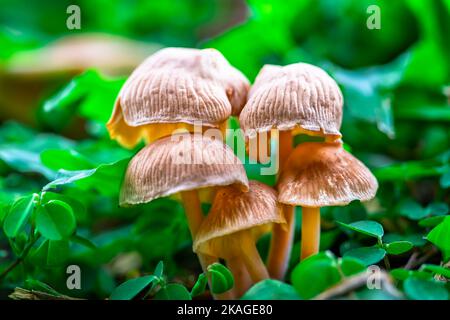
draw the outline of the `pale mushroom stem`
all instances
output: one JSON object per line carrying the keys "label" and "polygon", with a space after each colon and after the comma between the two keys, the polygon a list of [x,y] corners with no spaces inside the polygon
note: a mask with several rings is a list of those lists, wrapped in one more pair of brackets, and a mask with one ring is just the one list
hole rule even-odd
{"label": "pale mushroom stem", "polygon": [[[201,204],[197,190],[190,190],[181,192],[181,197],[188,223],[192,238],[194,239],[197,232],[203,220],[203,215],[201,207]],[[214,257],[202,254],[198,254],[198,258],[202,269],[205,274],[208,266],[213,263],[218,261],[218,259]],[[219,295],[213,295],[214,298],[219,300],[232,299],[232,292],[229,291]]]}
{"label": "pale mushroom stem", "polygon": [[[282,280],[285,276],[287,270],[293,239],[295,222],[294,207],[287,205],[283,205],[283,212],[287,225],[284,227],[279,224],[274,224],[273,229],[272,236],[267,264],[268,270],[271,277],[277,279]],[[293,139],[291,130],[279,131],[278,135],[279,143],[279,151],[278,155],[279,167],[279,172],[282,170],[293,148]]]}
{"label": "pale mushroom stem", "polygon": [[240,238],[242,251],[240,256],[243,260],[243,264],[244,263],[253,282],[256,283],[265,279],[269,279],[269,274],[260,256],[255,243],[252,235],[250,231],[243,231]]}
{"label": "pale mushroom stem", "polygon": [[201,208],[201,204],[197,190],[190,190],[181,192],[181,196],[190,231],[193,239],[194,238],[203,220],[203,214]]}
{"label": "pale mushroom stem", "polygon": [[301,253],[301,260],[306,258],[319,252],[320,238],[320,207],[302,207],[302,230]]}
{"label": "pale mushroom stem", "polygon": [[233,289],[234,294],[238,299],[251,287],[253,283],[249,273],[244,263],[240,257],[234,257],[227,260],[227,266],[233,274],[235,286]]}

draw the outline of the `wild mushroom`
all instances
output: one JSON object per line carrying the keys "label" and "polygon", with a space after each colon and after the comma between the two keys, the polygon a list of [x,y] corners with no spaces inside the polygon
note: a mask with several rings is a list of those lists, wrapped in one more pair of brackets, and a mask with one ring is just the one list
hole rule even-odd
{"label": "wild mushroom", "polygon": [[127,75],[150,54],[159,49],[159,45],[146,43],[132,40],[123,37],[100,33],[74,33],[65,36],[41,48],[28,50],[18,50],[0,67],[0,107],[0,120],[9,120],[14,119],[35,126],[37,118],[34,110],[51,90],[65,85],[73,77],[88,69],[93,68],[107,75]]}
{"label": "wild mushroom", "polygon": [[[293,147],[293,135],[304,134],[323,137],[327,141],[334,141],[341,137],[340,128],[342,117],[343,98],[339,88],[336,83],[326,72],[319,68],[305,63],[296,63],[284,67],[269,65],[264,66],[258,75],[249,93],[249,98],[240,115],[240,123],[245,134],[248,139],[258,139],[258,136],[272,130],[272,137],[276,139],[277,131],[279,141],[278,166],[281,173]],[[268,261],[268,269],[272,277],[282,279],[285,274],[293,239],[293,229],[295,224],[293,207],[284,206],[283,210],[288,226],[286,230],[275,225],[273,232]]]}
{"label": "wild mushroom", "polygon": [[[218,189],[208,215],[201,225],[194,242],[194,251],[200,253],[225,259],[237,280],[236,282],[238,294],[242,295],[252,283],[247,283],[242,280],[248,272],[253,283],[258,282],[269,277],[267,270],[258,252],[255,243],[262,234],[269,231],[272,224],[284,224],[285,221],[277,202],[277,196],[276,191],[264,184],[250,180],[248,193],[235,186],[231,185]],[[242,265],[246,266],[244,271]]]}
{"label": "wild mushroom", "polygon": [[107,125],[111,138],[116,139],[126,147],[134,147],[143,137],[148,143],[170,134],[176,129],[181,128],[194,133],[194,127],[197,123],[206,128],[226,128],[226,120],[232,115],[238,115],[245,104],[249,83],[242,73],[230,65],[220,52],[210,49],[165,48],[152,55],[135,70],[123,86],[116,101],[112,115]]}
{"label": "wild mushroom", "polygon": [[[248,180],[243,165],[230,148],[219,140],[215,140],[202,136],[187,133],[183,133],[160,139],[144,148],[133,157],[128,166],[120,194],[120,206],[128,206],[147,203],[157,198],[180,194],[182,199],[191,235],[194,238],[203,219],[203,214],[199,197],[198,191],[217,186],[223,186],[233,184],[243,192],[248,190]],[[211,261],[208,257],[200,255],[199,257],[202,268],[206,268]]]}
{"label": "wild mushroom", "polygon": [[294,149],[286,163],[278,183],[279,194],[278,201],[292,206],[302,206],[302,227],[301,260],[318,252],[320,237],[320,207],[327,206],[344,206],[354,200],[366,201],[371,199],[375,196],[378,186],[377,180],[365,165],[352,155],[343,149],[341,141],[330,143],[309,142],[301,144]]}

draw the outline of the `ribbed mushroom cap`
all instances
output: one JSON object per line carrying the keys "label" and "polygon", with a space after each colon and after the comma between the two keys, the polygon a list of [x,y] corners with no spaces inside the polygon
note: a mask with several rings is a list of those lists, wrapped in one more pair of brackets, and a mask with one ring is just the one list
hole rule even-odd
{"label": "ribbed mushroom cap", "polygon": [[239,239],[234,244],[232,238],[227,236],[247,230],[251,231],[256,239],[264,233],[269,231],[272,223],[285,223],[283,215],[277,202],[277,195],[274,189],[262,183],[255,181],[249,181],[249,192],[243,192],[232,185],[218,189],[211,208],[207,216],[204,220],[194,240],[194,251],[214,256],[225,257],[220,255],[233,249],[234,245],[239,246]]}
{"label": "ribbed mushroom cap", "polygon": [[258,132],[267,131],[274,127],[280,130],[294,130],[294,134],[303,133],[337,138],[341,137],[340,128],[342,120],[343,97],[338,85],[325,71],[317,67],[304,63],[297,63],[282,67],[270,65],[264,66],[258,75],[250,91],[248,100],[240,115],[241,126],[247,136],[253,136]]}
{"label": "ribbed mushroom cap", "polygon": [[124,128],[134,127],[158,123],[183,123],[192,124],[200,122],[204,126],[217,127],[231,115],[238,115],[245,103],[249,86],[249,82],[242,73],[230,65],[220,52],[214,49],[164,48],[147,59],[136,69],[123,86],[116,101],[113,113],[107,125],[112,137],[128,134]]}
{"label": "ribbed mushroom cap", "polygon": [[245,192],[248,188],[248,180],[243,165],[230,148],[221,141],[198,135],[183,133],[160,139],[144,148],[133,157],[128,166],[125,176],[120,196],[120,204],[124,206],[150,202],[154,199],[171,195],[182,191],[193,190],[209,187],[236,184]]}
{"label": "ribbed mushroom cap", "polygon": [[340,142],[328,143],[311,142],[301,144],[294,149],[287,161],[278,183],[279,196],[278,201],[285,204],[308,207],[316,207],[345,205],[354,200],[366,201],[374,198],[378,187],[377,180],[366,166],[352,155],[344,150]]}

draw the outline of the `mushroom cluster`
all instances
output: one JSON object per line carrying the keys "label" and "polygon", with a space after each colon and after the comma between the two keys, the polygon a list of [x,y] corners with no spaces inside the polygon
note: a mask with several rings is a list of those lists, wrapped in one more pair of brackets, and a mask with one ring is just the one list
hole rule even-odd
{"label": "mushroom cluster", "polygon": [[[352,200],[367,200],[374,197],[377,187],[376,179],[363,164],[343,149],[340,130],[343,99],[338,86],[326,72],[311,65],[300,63],[283,67],[268,65],[263,67],[251,89],[248,81],[242,73],[230,65],[220,52],[212,49],[165,48],[149,57],[132,74],[121,89],[107,127],[111,137],[127,148],[133,148],[143,139],[147,145],[136,154],[128,165],[120,195],[120,205],[128,206],[146,203],[161,197],[175,196],[183,203],[188,224],[193,240],[193,251],[197,254],[203,269],[222,258],[235,277],[235,287],[230,294],[219,298],[239,297],[253,284],[269,277],[281,279],[285,276],[293,239],[294,206],[302,206],[302,259],[318,252],[320,232],[320,207],[348,204]],[[238,116],[247,141],[260,140],[263,134],[270,133],[271,139],[279,139],[277,190],[257,181],[249,181],[242,163],[224,142],[224,132],[229,116]],[[267,232],[273,232],[267,265],[263,261],[256,247],[257,240]],[[302,143],[294,149],[293,136],[305,134],[324,138],[320,142]],[[202,210],[201,202],[212,202],[211,208],[206,216]],[[216,139],[207,134],[208,130],[220,131],[222,139]]]}
{"label": "mushroom cluster", "polygon": [[[320,207],[325,206],[345,205],[354,200],[366,201],[374,197],[378,186],[376,179],[364,165],[343,149],[340,130],[343,112],[343,99],[341,91],[335,81],[322,69],[305,63],[297,63],[283,66],[265,65],[257,76],[254,84],[249,93],[248,100],[240,115],[240,125],[249,139],[259,139],[260,135],[271,130],[278,136],[279,175],[277,180],[278,200],[282,205],[288,228],[274,227],[267,264],[271,277],[281,279],[285,276],[293,239],[294,227],[294,206],[302,206],[302,226],[301,259],[317,253],[319,249],[320,233]],[[293,150],[293,137],[300,134],[319,137],[321,141],[300,144]]]}

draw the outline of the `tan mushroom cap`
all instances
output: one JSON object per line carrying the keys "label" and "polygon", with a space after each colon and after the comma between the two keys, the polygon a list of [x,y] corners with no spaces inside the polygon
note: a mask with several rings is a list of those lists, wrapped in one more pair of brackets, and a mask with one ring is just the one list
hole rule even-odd
{"label": "tan mushroom cap", "polygon": [[328,136],[337,139],[341,137],[340,128],[342,120],[343,99],[341,91],[335,81],[322,69],[305,63],[297,63],[282,67],[270,65],[264,66],[256,78],[255,82],[250,91],[248,100],[240,115],[241,126],[247,136],[253,137],[259,132],[267,131],[273,128],[281,130],[293,130],[293,134],[302,133],[312,135]]}
{"label": "tan mushroom cap", "polygon": [[5,66],[4,72],[9,76],[40,79],[42,78],[56,76],[67,73],[72,74],[78,73],[89,68],[95,68],[104,73],[111,75],[123,75],[128,74],[150,54],[161,48],[160,46],[132,40],[118,36],[100,33],[88,33],[82,34],[67,35],[41,48],[19,52],[12,57]]}
{"label": "tan mushroom cap", "polygon": [[201,225],[193,244],[194,251],[214,256],[221,256],[217,253],[229,252],[235,245],[239,247],[239,236],[235,239],[237,243],[233,243],[233,238],[224,236],[233,234],[250,229],[256,239],[264,233],[269,231],[272,223],[285,223],[283,215],[277,202],[277,195],[274,189],[262,183],[255,181],[249,181],[249,192],[243,192],[232,185],[218,189],[209,213]]}
{"label": "tan mushroom cap", "polygon": [[168,196],[183,191],[194,190],[202,188],[235,184],[243,191],[248,191],[248,180],[243,165],[230,148],[219,140],[213,139],[198,135],[183,133],[160,139],[144,148],[133,157],[128,166],[120,194],[120,205],[125,206],[149,202],[157,198]]}
{"label": "tan mushroom cap", "polygon": [[127,136],[134,127],[152,124],[178,123],[193,124],[199,123],[203,126],[217,127],[232,115],[238,115],[245,104],[249,87],[249,82],[243,74],[235,68],[231,66],[219,51],[212,49],[164,48],[148,58],[133,72],[122,88],[116,101],[113,113],[107,125],[112,138],[120,138],[120,136]]}
{"label": "tan mushroom cap", "polygon": [[354,200],[366,201],[374,198],[378,187],[377,180],[366,166],[351,154],[344,150],[340,142],[328,143],[311,142],[301,144],[294,149],[287,161],[280,178],[278,186],[279,194],[278,201],[282,203],[297,206],[311,207],[334,206],[345,205]]}

